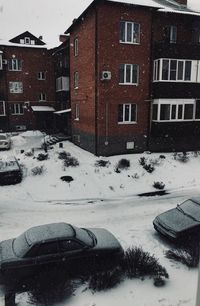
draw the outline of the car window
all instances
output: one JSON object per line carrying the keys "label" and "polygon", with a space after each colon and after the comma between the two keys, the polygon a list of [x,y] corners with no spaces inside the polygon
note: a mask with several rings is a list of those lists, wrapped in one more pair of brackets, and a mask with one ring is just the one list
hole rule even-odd
{"label": "car window", "polygon": [[8,138],[8,137],[4,135],[0,135],[0,140],[4,140]]}
{"label": "car window", "polygon": [[45,255],[53,254],[58,253],[58,243],[56,242],[47,242],[49,243],[44,243],[39,246],[38,254],[37,254],[38,256]]}
{"label": "car window", "polygon": [[24,257],[25,257],[29,258],[37,256],[38,246],[39,245],[33,245],[28,251]]}
{"label": "car window", "polygon": [[81,244],[76,241],[72,240],[62,240],[64,241],[60,241],[60,244],[59,242],[61,252],[71,251],[76,250],[82,249],[84,247]]}

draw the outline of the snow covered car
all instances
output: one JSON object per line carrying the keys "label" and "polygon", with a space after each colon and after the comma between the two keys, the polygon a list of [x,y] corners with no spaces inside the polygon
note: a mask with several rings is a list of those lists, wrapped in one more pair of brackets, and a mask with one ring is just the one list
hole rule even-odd
{"label": "snow covered car", "polygon": [[168,238],[172,240],[183,240],[196,235],[200,233],[200,198],[192,198],[183,202],[182,204],[178,204],[176,208],[167,211],[159,215],[154,219],[153,224],[155,229],[160,233]]}
{"label": "snow covered car", "polygon": [[123,254],[123,250],[118,240],[108,231],[102,228],[79,228],[66,223],[53,223],[39,226],[32,227],[16,238],[3,241],[0,244],[0,272],[1,282],[10,281],[18,281],[35,274],[43,269],[54,267],[57,265],[66,268],[67,273],[75,274],[79,274],[89,271],[88,269],[94,264],[103,263],[104,265],[109,262],[111,266],[116,261],[120,259]]}
{"label": "snow covered car", "polygon": [[0,159],[0,185],[6,185],[15,184],[21,182],[22,178],[22,171],[18,162],[16,158],[14,157],[6,157]]}
{"label": "snow covered car", "polygon": [[5,133],[0,133],[0,149],[5,149],[9,150],[11,147],[11,139],[9,135]]}

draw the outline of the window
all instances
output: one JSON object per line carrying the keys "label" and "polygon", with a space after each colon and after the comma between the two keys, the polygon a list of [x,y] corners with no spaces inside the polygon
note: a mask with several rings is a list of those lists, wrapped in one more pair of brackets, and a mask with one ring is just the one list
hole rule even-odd
{"label": "window", "polygon": [[39,97],[39,101],[46,101],[46,94],[44,93],[40,93]]}
{"label": "window", "polygon": [[25,44],[29,44],[30,46],[31,42],[31,41],[29,37],[26,37],[24,38]]}
{"label": "window", "polygon": [[11,71],[21,71],[22,69],[22,61],[18,59],[10,59],[8,63],[8,69]]}
{"label": "window", "polygon": [[187,121],[200,120],[200,100],[188,99],[157,99],[159,100],[154,100],[153,105],[152,120],[155,121]]}
{"label": "window", "polygon": [[120,23],[120,42],[122,43],[126,43],[139,44],[140,42],[140,25],[139,23],[123,21],[121,22]]}
{"label": "window", "polygon": [[38,72],[38,77],[37,75],[38,80],[45,80],[46,78],[46,73],[44,72]]}
{"label": "window", "polygon": [[199,73],[198,71],[199,67],[198,69],[197,61],[193,60],[171,59],[158,59],[154,61],[154,71],[153,75],[154,81],[164,81],[171,82],[169,81],[178,82],[200,82],[198,78]]}
{"label": "window", "polygon": [[119,70],[119,83],[121,84],[132,85],[136,85],[138,84],[139,74],[139,66],[135,64],[121,64]]}
{"label": "window", "polygon": [[76,71],[74,74],[74,88],[77,89],[78,89],[79,85],[79,73]]}
{"label": "window", "polygon": [[0,101],[0,116],[6,116],[5,107],[5,101]]}
{"label": "window", "polygon": [[177,27],[175,26],[170,26],[170,33],[169,31],[170,37],[170,43],[176,43],[177,41]]}
{"label": "window", "polygon": [[80,119],[80,111],[79,104],[75,104],[75,120],[79,121],[78,120]]}
{"label": "window", "polygon": [[75,38],[74,43],[74,56],[78,56],[78,38]]}
{"label": "window", "polygon": [[57,93],[59,91],[69,91],[69,78],[67,77],[60,77],[56,79],[56,89]]}
{"label": "window", "polygon": [[83,246],[79,243],[77,241],[71,240],[62,240],[64,241],[60,241],[59,244],[61,252],[71,251],[78,250],[79,250],[83,249]]}
{"label": "window", "polygon": [[9,87],[10,93],[23,93],[23,83],[21,82],[9,82]]}
{"label": "window", "polygon": [[137,120],[137,109],[136,104],[119,104],[118,107],[118,123],[122,123],[120,124],[127,123],[135,123]]}
{"label": "window", "polygon": [[4,69],[3,68],[2,55],[2,51],[0,51],[0,70]]}
{"label": "window", "polygon": [[41,244],[39,248],[38,255],[38,256],[45,255],[55,254],[58,253],[58,243],[56,242],[50,242],[42,244]]}
{"label": "window", "polygon": [[11,114],[14,115],[23,115],[24,113],[24,108],[22,103],[18,103],[14,104],[11,104]]}

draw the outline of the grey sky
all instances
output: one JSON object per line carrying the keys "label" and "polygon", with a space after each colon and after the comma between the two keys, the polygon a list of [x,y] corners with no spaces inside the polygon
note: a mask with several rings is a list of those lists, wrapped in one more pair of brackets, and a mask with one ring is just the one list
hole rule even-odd
{"label": "grey sky", "polygon": [[[27,30],[36,36],[42,35],[45,42],[52,47],[59,44],[58,36],[62,33],[69,27],[73,19],[79,16],[84,9],[93,1],[91,0],[0,0],[0,39],[4,39],[8,40]],[[188,0],[188,3],[191,8],[200,10],[200,0]]]}

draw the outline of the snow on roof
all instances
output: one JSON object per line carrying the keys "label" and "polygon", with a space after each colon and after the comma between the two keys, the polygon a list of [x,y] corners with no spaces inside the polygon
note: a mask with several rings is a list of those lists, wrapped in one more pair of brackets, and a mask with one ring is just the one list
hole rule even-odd
{"label": "snow on roof", "polygon": [[31,106],[32,110],[36,112],[55,112],[55,109],[53,107],[49,106]]}
{"label": "snow on roof", "polygon": [[112,2],[116,2],[120,3],[136,5],[140,6],[144,6],[156,8],[161,12],[178,13],[184,14],[195,15],[200,16],[200,12],[194,11],[189,9],[185,6],[180,4],[175,1],[171,0],[108,0],[106,1]]}
{"label": "snow on roof", "polygon": [[66,110],[62,110],[54,112],[54,114],[59,114],[57,115],[61,114],[71,112],[71,109],[64,109]]}
{"label": "snow on roof", "polygon": [[47,48],[46,45],[29,45],[27,44],[13,43],[6,40],[0,39],[0,45],[5,46],[19,47],[30,48],[41,48],[39,49],[44,48],[42,49],[46,48],[45,49]]}

